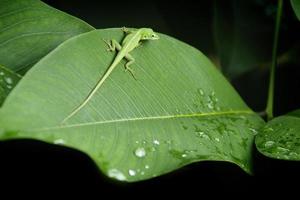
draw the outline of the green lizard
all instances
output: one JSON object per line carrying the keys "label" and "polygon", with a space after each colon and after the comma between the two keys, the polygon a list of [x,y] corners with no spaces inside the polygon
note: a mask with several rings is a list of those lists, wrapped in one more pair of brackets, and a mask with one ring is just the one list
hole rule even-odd
{"label": "green lizard", "polygon": [[78,105],[62,122],[63,123],[65,122],[73,116],[84,107],[97,91],[103,84],[104,82],[108,77],[114,69],[120,62],[123,58],[125,58],[129,61],[125,64],[125,71],[129,71],[132,75],[134,77],[133,71],[132,71],[129,66],[133,64],[135,60],[129,53],[141,44],[141,41],[146,40],[155,40],[159,39],[158,35],[151,29],[150,28],[130,29],[124,28],[121,29],[126,33],[127,33],[126,37],[124,38],[122,42],[122,47],[116,40],[112,39],[110,42],[104,41],[108,46],[108,51],[113,51],[118,50],[118,52],[113,62],[112,63],[93,89],[90,92],[83,102]]}

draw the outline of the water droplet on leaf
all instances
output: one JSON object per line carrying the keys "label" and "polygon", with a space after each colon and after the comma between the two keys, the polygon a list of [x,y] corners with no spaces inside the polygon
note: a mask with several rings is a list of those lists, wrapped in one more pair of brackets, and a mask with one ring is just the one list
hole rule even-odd
{"label": "water droplet on leaf", "polygon": [[57,145],[61,145],[65,144],[65,141],[62,139],[56,139],[56,141],[55,139],[53,143]]}
{"label": "water droplet on leaf", "polygon": [[136,175],[136,171],[131,169],[129,169],[128,172],[130,176],[135,176]]}
{"label": "water droplet on leaf", "polygon": [[153,142],[155,145],[159,145],[161,143],[159,141],[155,139]]}
{"label": "water droplet on leaf", "polygon": [[146,152],[144,148],[142,147],[140,147],[136,149],[134,153],[137,157],[141,158],[146,156]]}
{"label": "water droplet on leaf", "polygon": [[214,108],[212,102],[209,102],[207,105],[207,106],[209,109],[213,109]]}
{"label": "water droplet on leaf", "polygon": [[291,152],[290,151],[289,156],[294,157],[298,156],[299,155],[295,152]]}
{"label": "water droplet on leaf", "polygon": [[204,91],[202,89],[198,89],[199,94],[202,96],[204,95]]}
{"label": "water droplet on leaf", "polygon": [[289,149],[281,147],[277,147],[277,150],[283,153],[285,153],[291,150],[289,150]]}
{"label": "water droplet on leaf", "polygon": [[10,77],[6,77],[5,80],[7,84],[12,84],[13,82],[13,81]]}
{"label": "water droplet on leaf", "polygon": [[114,178],[118,180],[122,181],[126,180],[126,178],[122,172],[121,172],[117,169],[110,169],[108,172],[108,176],[112,178]]}
{"label": "water droplet on leaf", "polygon": [[271,147],[276,143],[273,141],[268,141],[266,142],[265,142],[264,146],[267,148]]}

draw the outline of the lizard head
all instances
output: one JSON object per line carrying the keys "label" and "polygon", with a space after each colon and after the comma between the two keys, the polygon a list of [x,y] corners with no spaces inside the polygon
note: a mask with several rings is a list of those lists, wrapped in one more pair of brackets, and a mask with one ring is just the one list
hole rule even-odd
{"label": "lizard head", "polygon": [[150,28],[142,28],[141,31],[141,39],[144,40],[155,40],[159,39],[159,36]]}

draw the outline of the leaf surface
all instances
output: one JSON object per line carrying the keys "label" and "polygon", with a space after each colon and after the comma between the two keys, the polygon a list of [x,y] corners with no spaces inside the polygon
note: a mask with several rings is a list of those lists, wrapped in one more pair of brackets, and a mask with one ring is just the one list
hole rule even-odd
{"label": "leaf surface", "polygon": [[49,6],[38,0],[0,0],[0,60],[2,64],[8,67],[13,71],[23,74],[38,61],[65,40],[79,34],[93,30],[94,28],[81,20],[57,10]]}
{"label": "leaf surface", "polygon": [[[274,32],[273,23],[269,23],[270,17],[268,12],[275,9],[272,6],[262,5],[255,1],[241,1],[237,0],[221,1],[216,0],[214,6],[214,13],[213,17],[214,23],[214,31],[215,45],[218,55],[222,71],[228,79],[233,79],[262,65],[270,60],[270,53],[272,50],[272,37],[269,36]],[[262,42],[265,45],[261,45]]]}
{"label": "leaf surface", "polygon": [[300,20],[300,1],[298,0],[291,0],[291,4],[294,11],[298,19]]}
{"label": "leaf surface", "polygon": [[0,66],[0,106],[1,106],[5,99],[8,95],[10,92],[21,78],[21,76],[20,75],[13,72],[7,68],[1,65]]}
{"label": "leaf surface", "polygon": [[296,111],[289,113],[286,115],[275,118],[267,123],[260,134],[258,134],[255,140],[256,145],[259,151],[266,156],[273,158],[288,160],[300,160],[300,110],[296,110]]}
{"label": "leaf surface", "polygon": [[160,40],[145,42],[131,53],[136,60],[132,67],[135,72],[136,80],[129,73],[124,71],[125,60],[119,64],[88,104],[75,115],[63,124],[63,119],[71,113],[85,98],[112,62],[116,54],[106,51],[107,47],[102,39],[115,39],[120,42],[124,36],[120,29],[108,29],[89,32],[68,40],[36,64],[21,81],[9,96],[0,111],[0,139],[33,138],[56,144],[62,144],[85,152],[96,162],[102,171],[110,177],[123,181],[137,181],[151,178],[172,171],[190,163],[205,160],[229,161],[238,165],[246,171],[251,173],[251,151],[256,130],[264,124],[262,119],[250,110],[228,82],[202,53],[192,47],[166,35],[160,34]]}

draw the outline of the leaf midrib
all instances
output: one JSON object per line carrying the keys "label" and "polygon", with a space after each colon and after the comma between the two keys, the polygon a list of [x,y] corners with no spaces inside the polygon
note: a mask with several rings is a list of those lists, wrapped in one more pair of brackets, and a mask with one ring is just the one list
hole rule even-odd
{"label": "leaf midrib", "polygon": [[256,114],[251,110],[238,110],[234,111],[229,111],[217,112],[201,113],[197,113],[179,114],[175,115],[155,116],[143,117],[135,118],[131,118],[117,119],[102,121],[91,122],[74,124],[63,125],[50,127],[40,128],[28,130],[25,131],[45,131],[59,129],[63,129],[79,127],[86,126],[91,126],[99,124],[107,124],[111,123],[135,121],[150,120],[170,119],[175,118],[181,118],[198,117],[217,116],[226,115],[230,115],[251,114]]}

